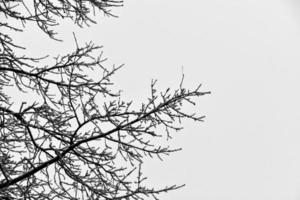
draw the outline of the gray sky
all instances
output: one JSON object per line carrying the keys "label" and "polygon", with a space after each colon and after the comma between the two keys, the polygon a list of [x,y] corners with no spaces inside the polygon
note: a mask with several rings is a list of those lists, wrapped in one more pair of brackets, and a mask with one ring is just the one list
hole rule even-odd
{"label": "gray sky", "polygon": [[[108,64],[127,64],[115,77],[116,86],[123,89],[125,98],[139,100],[149,93],[149,86],[151,78],[157,78],[161,87],[177,87],[180,80],[182,65],[186,78],[185,83],[186,87],[194,87],[199,83],[203,83],[203,91],[210,90],[212,94],[199,99],[197,109],[198,113],[207,115],[204,123],[185,122],[183,131],[175,134],[172,144],[176,147],[183,147],[183,151],[166,158],[165,162],[149,162],[145,170],[152,184],[157,185],[179,183],[186,183],[186,188],[164,195],[164,200],[198,199],[213,200],[283,200],[300,200],[300,92],[299,88],[300,82],[300,3],[295,0],[212,0],[206,1],[192,0],[186,1],[172,0],[132,0],[125,2],[125,6],[117,11],[119,18],[101,18],[98,24],[75,33],[81,42],[93,40],[96,44],[104,45],[104,55],[109,58]],[[66,43],[58,43],[48,40],[46,45],[41,46],[41,41],[47,37],[40,34],[23,34],[20,38],[25,46],[30,46],[29,50],[37,54],[66,51],[75,46],[72,36],[72,26],[66,24],[57,30]]]}

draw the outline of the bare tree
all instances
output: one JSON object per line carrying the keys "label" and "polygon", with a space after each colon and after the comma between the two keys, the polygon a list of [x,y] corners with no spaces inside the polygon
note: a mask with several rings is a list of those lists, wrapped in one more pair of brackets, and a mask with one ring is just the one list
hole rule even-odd
{"label": "bare tree", "polygon": [[[106,15],[112,16],[110,8],[122,5],[122,1],[106,0],[35,0],[31,1],[17,0],[0,0],[0,7],[1,20],[0,25],[0,140],[0,199],[25,199],[34,200],[47,199],[51,200],[66,199],[129,199],[158,199],[157,194],[182,187],[176,185],[159,188],[148,187],[142,172],[142,161],[147,157],[157,157],[161,159],[163,155],[167,155],[180,149],[171,149],[167,146],[159,145],[158,141],[159,137],[164,136],[169,139],[173,131],[181,130],[180,121],[185,118],[201,122],[204,117],[182,111],[183,103],[194,103],[192,98],[204,95],[210,92],[200,92],[200,86],[193,90],[183,89],[182,82],[174,92],[169,89],[163,92],[156,92],[156,81],[151,82],[150,98],[137,109],[132,108],[131,103],[123,101],[119,91],[113,91],[111,77],[122,66],[110,68],[103,66],[101,47],[88,43],[82,47],[77,44],[74,52],[56,57],[52,63],[44,66],[40,63],[44,58],[34,58],[17,54],[16,50],[23,47],[14,43],[8,31],[20,31],[26,27],[26,23],[36,23],[40,29],[53,39],[57,39],[52,29],[60,23],[56,22],[68,17],[80,26],[90,23],[96,23],[93,19],[93,12],[101,11]],[[17,108],[14,101],[3,91],[10,87],[18,88],[21,97],[24,92],[31,93],[41,99],[34,102],[24,102]],[[91,72],[98,75],[91,77]]]}

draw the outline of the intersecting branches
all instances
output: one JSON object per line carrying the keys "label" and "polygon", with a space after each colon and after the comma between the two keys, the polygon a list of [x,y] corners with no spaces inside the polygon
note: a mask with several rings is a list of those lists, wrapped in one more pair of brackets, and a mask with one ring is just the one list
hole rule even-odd
{"label": "intersecting branches", "polygon": [[6,23],[4,19],[10,20],[14,20],[21,23],[23,26],[27,23],[32,22],[36,23],[38,27],[50,37],[55,39],[55,33],[52,29],[59,24],[58,20],[69,18],[76,24],[80,26],[87,25],[90,23],[96,23],[92,14],[96,15],[95,14],[97,10],[108,16],[112,16],[116,17],[109,9],[113,7],[118,7],[122,6],[123,2],[122,0],[58,0],[60,1],[52,0],[35,0],[31,1],[17,0],[0,0],[0,12],[3,18],[2,22],[0,23],[0,27],[4,27],[16,31],[22,30],[11,23]]}
{"label": "intersecting branches", "polygon": [[[0,199],[24,199],[35,200],[44,199],[55,200],[94,199],[113,200],[122,199],[127,200],[158,199],[158,194],[180,188],[182,185],[174,185],[163,188],[154,188],[147,186],[142,170],[143,161],[148,157],[161,159],[165,156],[181,149],[171,149],[163,138],[169,139],[174,131],[182,130],[181,119],[189,119],[202,122],[203,117],[184,111],[184,104],[196,104],[192,101],[197,97],[210,93],[200,91],[200,86],[192,90],[185,89],[181,82],[177,90],[168,89],[163,92],[158,92],[156,88],[156,81],[151,82],[149,98],[137,108],[133,108],[132,103],[123,100],[120,92],[113,89],[112,77],[122,66],[107,67],[103,65],[105,60],[102,55],[102,46],[96,46],[90,42],[81,47],[76,43],[76,49],[69,54],[57,56],[51,61],[49,57],[33,58],[25,55],[21,56],[16,53],[16,49],[24,47],[16,45],[10,35],[1,30],[0,35]],[[13,1],[0,1],[0,15],[6,16],[7,21],[0,22],[0,28],[15,31],[23,31],[17,24],[7,22],[13,18],[24,25],[28,22],[35,22],[41,30],[51,38],[56,39],[52,28],[58,24],[57,19],[69,18],[80,26],[94,22],[91,15],[92,11],[99,10],[108,15],[113,16],[110,11],[111,7],[121,6],[122,1],[114,0],[86,0],[82,1],[74,0],[36,0],[29,2],[21,0]],[[35,101],[23,101],[20,106],[4,91],[10,87],[17,88],[20,99],[25,92],[31,94]],[[47,66],[41,63],[47,61]]]}
{"label": "intersecting branches", "polygon": [[[96,58],[92,57],[92,52],[101,49],[89,43],[83,48],[77,48],[73,53],[56,58],[53,66],[39,67],[11,63],[11,67],[1,67],[0,71],[8,84],[3,86],[13,85],[19,88],[20,92],[30,92],[43,98],[42,102],[35,102],[29,105],[23,103],[19,109],[12,109],[13,102],[8,100],[2,101],[0,107],[1,117],[0,140],[1,161],[0,189],[12,196],[25,197],[29,199],[39,199],[45,196],[49,199],[142,199],[146,196],[155,198],[158,193],[179,188],[175,185],[161,189],[148,188],[142,183],[146,177],[142,177],[140,168],[146,156],[160,158],[180,149],[171,149],[167,146],[156,143],[154,138],[159,138],[164,135],[169,139],[172,130],[177,131],[181,129],[180,124],[181,120],[187,118],[200,122],[204,117],[182,111],[184,103],[193,103],[192,98],[204,95],[209,92],[200,92],[200,86],[190,91],[181,87],[172,93],[169,89],[160,93],[156,91],[156,80],[151,83],[151,93],[147,102],[143,103],[139,109],[131,109],[131,102],[124,102],[119,93],[111,90],[112,84],[111,77],[121,67],[113,67],[109,69],[103,66],[102,54]],[[99,103],[99,98],[103,100],[102,104]]]}
{"label": "intersecting branches", "polygon": [[122,6],[123,2],[122,0],[36,0],[32,1],[16,0],[0,0],[0,16],[1,20],[0,25],[0,66],[5,66],[10,67],[11,64],[26,66],[28,61],[33,62],[38,62],[43,58],[33,58],[25,55],[19,56],[15,53],[17,49],[26,49],[20,44],[16,44],[12,36],[14,32],[21,32],[25,29],[27,24],[31,23],[36,24],[38,28],[52,39],[60,41],[56,36],[55,27],[59,25],[59,21],[62,20],[69,19],[80,27],[82,27],[91,23],[97,23],[94,19],[96,13],[101,12],[106,16],[112,16],[117,17],[109,10],[114,7],[118,7]]}

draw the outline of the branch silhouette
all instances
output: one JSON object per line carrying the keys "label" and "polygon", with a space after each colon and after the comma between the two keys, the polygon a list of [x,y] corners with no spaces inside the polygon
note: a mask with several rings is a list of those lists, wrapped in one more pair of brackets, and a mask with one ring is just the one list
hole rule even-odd
{"label": "branch silhouette", "polygon": [[[55,1],[51,0],[17,1],[0,1],[0,14],[4,19],[0,24],[1,29],[0,36],[0,199],[58,200],[79,199],[123,199],[130,200],[153,199],[157,200],[160,193],[178,189],[184,185],[173,185],[160,188],[154,188],[148,185],[142,169],[145,160],[151,158],[162,159],[172,153],[180,150],[180,148],[169,148],[168,141],[172,135],[183,128],[181,124],[182,120],[188,119],[201,122],[205,116],[190,113],[185,110],[186,105],[190,104],[195,105],[195,98],[211,93],[200,91],[201,85],[191,90],[183,87],[183,76],[178,88],[157,92],[156,80],[151,82],[149,98],[138,106],[136,101],[124,101],[121,92],[113,87],[112,77],[123,65],[110,67],[105,65],[106,60],[103,56],[102,47],[89,42],[84,45],[79,44],[74,34],[76,48],[69,53],[52,58],[46,56],[39,58],[28,55],[19,55],[19,49],[26,50],[21,44],[15,44],[12,32],[21,32],[29,23],[35,23],[39,29],[52,39],[59,40],[54,30],[61,20],[69,19],[81,27],[95,23],[96,13],[102,13],[106,16],[116,17],[109,9],[122,6],[123,1],[105,0],[88,0],[84,1],[70,0]],[[19,99],[13,98],[6,92],[12,88],[16,90]],[[19,104],[24,93],[30,94],[33,100],[24,100]]]}

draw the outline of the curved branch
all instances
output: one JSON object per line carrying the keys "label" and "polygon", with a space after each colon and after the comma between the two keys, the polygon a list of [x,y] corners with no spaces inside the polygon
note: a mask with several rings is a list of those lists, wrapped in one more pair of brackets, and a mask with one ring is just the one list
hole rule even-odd
{"label": "curved branch", "polygon": [[[13,179],[0,184],[0,189],[8,187],[33,175],[43,169],[56,162],[60,160],[68,153],[73,150],[78,146],[84,143],[87,143],[91,141],[106,137],[107,136],[115,132],[117,132],[142,120],[155,113],[159,111],[170,104],[184,99],[191,96],[198,96],[208,94],[211,92],[201,92],[195,91],[193,92],[188,93],[181,95],[175,96],[175,97],[168,100],[154,108],[140,117],[137,118],[123,125],[120,125],[109,131],[103,134],[87,138],[77,142],[71,145],[66,149],[60,153],[60,154],[48,161],[29,171],[20,176]],[[76,130],[79,131],[79,129]]]}

